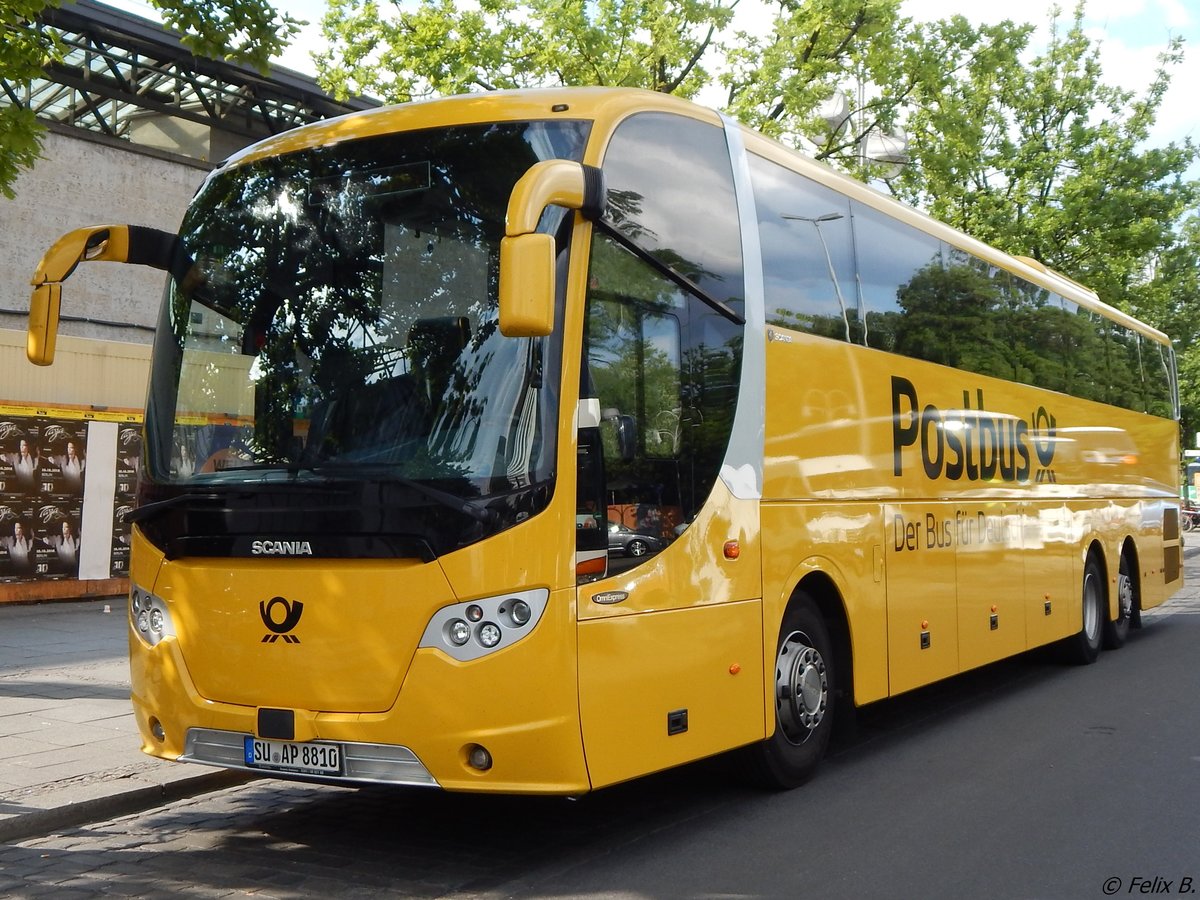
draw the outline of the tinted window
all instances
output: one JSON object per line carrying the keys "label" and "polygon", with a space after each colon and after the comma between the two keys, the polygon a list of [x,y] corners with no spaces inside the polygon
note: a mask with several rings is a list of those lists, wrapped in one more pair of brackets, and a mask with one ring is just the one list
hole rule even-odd
{"label": "tinted window", "polygon": [[[596,399],[601,419],[602,481],[610,571],[629,566],[669,545],[690,523],[716,482],[728,443],[737,402],[743,328],[603,233],[593,239],[581,384],[583,397]],[[721,128],[666,114],[640,114],[622,123],[611,141],[603,165],[610,204],[605,215],[627,238],[741,313],[744,293],[739,222],[725,137]],[[595,476],[581,481],[580,509],[591,510],[593,487]],[[587,551],[590,535],[582,535],[577,549]]]}
{"label": "tinted window", "polygon": [[751,155],[751,166],[762,248],[768,324],[852,342],[985,375],[1023,383],[1166,417],[1175,415],[1174,366],[1169,349],[1046,288],[1036,285],[928,234],[779,165]]}
{"label": "tinted window", "polygon": [[849,202],[836,192],[757,156],[750,156],[763,259],[766,320],[769,325],[801,330],[835,339],[862,342],[859,300],[854,279],[855,268]]}
{"label": "tinted window", "polygon": [[923,340],[932,338],[935,345],[925,352],[939,356],[954,352],[940,343],[929,330],[934,320],[952,310],[955,303],[954,291],[942,264],[940,242],[922,232],[901,226],[895,220],[854,201],[851,206],[860,287],[867,324],[866,342],[869,346],[919,356]]}
{"label": "tinted window", "polygon": [[732,304],[740,313],[744,295],[740,229],[725,136],[720,128],[686,118],[656,112],[632,116],[619,127],[606,153],[603,166],[608,196],[607,218],[641,246],[686,275],[715,298]]}

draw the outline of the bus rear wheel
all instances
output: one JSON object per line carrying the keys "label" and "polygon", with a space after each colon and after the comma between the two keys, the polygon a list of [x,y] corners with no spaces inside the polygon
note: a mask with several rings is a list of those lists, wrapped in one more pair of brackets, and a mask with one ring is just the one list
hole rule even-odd
{"label": "bus rear wheel", "polygon": [[1088,557],[1085,565],[1082,589],[1082,626],[1079,632],[1067,640],[1065,647],[1069,661],[1081,665],[1093,663],[1098,656],[1102,644],[1103,624],[1107,616],[1107,605],[1105,593],[1105,578],[1102,566],[1097,556],[1093,554]]}
{"label": "bus rear wheel", "polygon": [[1104,648],[1109,649],[1118,649],[1126,643],[1136,607],[1136,592],[1128,556],[1122,553],[1120,561],[1117,584],[1117,614],[1115,619],[1104,623]]}
{"label": "bus rear wheel", "polygon": [[833,648],[826,625],[811,599],[799,594],[791,603],[782,620],[774,669],[775,731],[770,738],[750,748],[752,771],[757,782],[774,789],[790,789],[802,784],[814,775],[828,745],[834,720],[835,677]]}

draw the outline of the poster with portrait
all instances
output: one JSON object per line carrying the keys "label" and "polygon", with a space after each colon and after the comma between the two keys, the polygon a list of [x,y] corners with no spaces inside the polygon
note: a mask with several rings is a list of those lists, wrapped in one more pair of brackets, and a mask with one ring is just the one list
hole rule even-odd
{"label": "poster with portrait", "polygon": [[36,579],[37,551],[42,547],[36,535],[36,508],[29,499],[10,495],[7,502],[0,507],[0,543],[6,548],[8,557],[8,569],[6,573],[8,580],[25,581]]}
{"label": "poster with portrait", "polygon": [[16,563],[10,554],[10,550],[14,536],[19,533],[13,524],[19,521],[22,513],[21,507],[8,500],[0,503],[0,582],[13,582],[21,579]]}
{"label": "poster with portrait", "polygon": [[40,419],[38,423],[39,466],[36,480],[40,496],[47,498],[82,498],[83,494],[86,462],[87,426],[85,422],[53,419]]}
{"label": "poster with portrait", "polygon": [[31,498],[37,496],[39,489],[37,478],[40,465],[39,432],[36,420],[14,417],[0,419],[0,456],[5,460],[6,487],[4,496]]}
{"label": "poster with portrait", "polygon": [[130,548],[131,540],[131,526],[126,520],[126,515],[133,510],[134,506],[132,499],[125,501],[118,499],[114,506],[110,555],[110,577],[127,577],[129,573]]}
{"label": "poster with portrait", "polygon": [[128,577],[130,527],[124,516],[136,504],[136,483],[142,444],[140,416],[132,412],[49,407],[0,402],[0,585],[27,582]]}
{"label": "poster with portrait", "polygon": [[78,577],[79,568],[80,536],[80,524],[82,520],[82,503],[78,500],[58,500],[42,503],[36,508],[33,526],[33,573],[36,578],[53,580]]}

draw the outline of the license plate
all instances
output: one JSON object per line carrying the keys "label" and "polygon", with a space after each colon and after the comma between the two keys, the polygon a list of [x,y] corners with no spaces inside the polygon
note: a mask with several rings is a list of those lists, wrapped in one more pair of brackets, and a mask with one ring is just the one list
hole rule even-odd
{"label": "license plate", "polygon": [[253,768],[295,772],[307,774],[341,775],[341,753],[339,744],[308,742],[289,742],[260,739],[247,736],[244,741],[245,759],[246,765]]}

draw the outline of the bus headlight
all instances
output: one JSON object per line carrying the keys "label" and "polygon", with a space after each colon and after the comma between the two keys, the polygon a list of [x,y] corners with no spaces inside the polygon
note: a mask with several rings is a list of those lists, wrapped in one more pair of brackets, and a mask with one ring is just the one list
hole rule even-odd
{"label": "bus headlight", "polygon": [[467,623],[461,619],[454,619],[449,624],[447,628],[447,636],[451,644],[455,646],[463,646],[468,642],[471,636],[471,630]]}
{"label": "bus headlight", "polygon": [[485,649],[491,649],[497,646],[500,642],[502,638],[502,632],[498,626],[490,622],[487,622],[479,627],[478,638],[479,642]]}
{"label": "bus headlight", "polygon": [[130,592],[130,622],[133,629],[140,639],[149,646],[153,647],[166,637],[175,634],[170,614],[164,601],[143,588],[133,585]]}
{"label": "bus headlight", "polygon": [[510,593],[479,599],[444,607],[435,613],[428,624],[420,643],[421,647],[437,648],[458,661],[469,662],[518,642],[534,630],[548,603],[549,591],[544,588]]}

